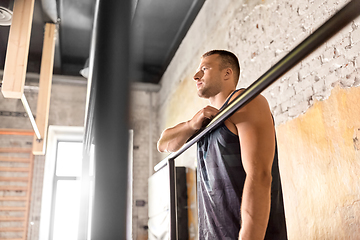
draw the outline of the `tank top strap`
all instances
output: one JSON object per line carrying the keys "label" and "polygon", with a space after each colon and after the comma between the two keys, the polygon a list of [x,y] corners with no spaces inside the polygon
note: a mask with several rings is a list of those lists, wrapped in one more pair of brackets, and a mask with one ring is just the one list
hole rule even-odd
{"label": "tank top strap", "polygon": [[235,93],[239,91],[241,89],[236,89],[238,90],[233,91],[227,99],[219,110],[220,112],[226,105],[227,107],[227,105],[229,101]]}

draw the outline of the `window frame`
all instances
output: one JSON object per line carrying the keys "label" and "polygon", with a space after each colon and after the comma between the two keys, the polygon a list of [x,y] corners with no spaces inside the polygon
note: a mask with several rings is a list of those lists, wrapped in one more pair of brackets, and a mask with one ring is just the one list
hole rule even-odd
{"label": "window frame", "polygon": [[59,142],[83,142],[84,128],[82,127],[54,126],[49,126],[47,148],[46,147],[47,152],[45,156],[44,177],[43,183],[40,220],[39,240],[47,240],[52,239],[53,226],[54,216],[55,199],[56,189],[56,185],[57,180],[81,180],[81,176],[79,177],[60,177],[56,176],[56,167],[57,147]]}

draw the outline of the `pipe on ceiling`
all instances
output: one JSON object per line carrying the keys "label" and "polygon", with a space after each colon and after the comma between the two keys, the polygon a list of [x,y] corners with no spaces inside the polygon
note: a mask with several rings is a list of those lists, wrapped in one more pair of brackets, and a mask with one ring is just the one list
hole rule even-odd
{"label": "pipe on ceiling", "polygon": [[[41,0],[41,2],[42,10],[44,14],[44,18],[45,22],[51,22],[57,24],[60,22],[60,15],[58,14],[58,10],[57,1],[55,0]],[[54,67],[55,71],[61,69],[61,52],[59,40],[59,31],[56,31],[55,53],[54,62]]]}

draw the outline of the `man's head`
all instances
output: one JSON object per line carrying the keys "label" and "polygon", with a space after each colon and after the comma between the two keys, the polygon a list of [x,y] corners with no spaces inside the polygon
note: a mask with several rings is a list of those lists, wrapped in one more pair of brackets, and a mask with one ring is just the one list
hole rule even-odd
{"label": "man's head", "polygon": [[220,70],[222,70],[226,68],[231,68],[233,72],[234,75],[235,85],[237,85],[240,75],[240,67],[238,59],[234,53],[224,50],[212,50],[207,52],[202,55],[202,58],[205,58],[209,56],[217,54],[220,59]]}
{"label": "man's head", "polygon": [[193,78],[197,82],[198,96],[205,98],[210,98],[216,95],[224,90],[229,88],[234,89],[236,86],[239,78],[240,70],[239,64],[237,58],[233,53],[223,50],[213,50],[203,54],[199,68]]}

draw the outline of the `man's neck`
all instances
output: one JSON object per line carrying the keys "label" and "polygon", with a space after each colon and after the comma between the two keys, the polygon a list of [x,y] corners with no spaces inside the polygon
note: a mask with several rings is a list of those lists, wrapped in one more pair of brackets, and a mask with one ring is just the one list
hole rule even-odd
{"label": "man's neck", "polygon": [[235,89],[229,89],[225,91],[223,91],[214,96],[209,98],[210,104],[216,108],[219,109],[221,108],[227,99]]}

